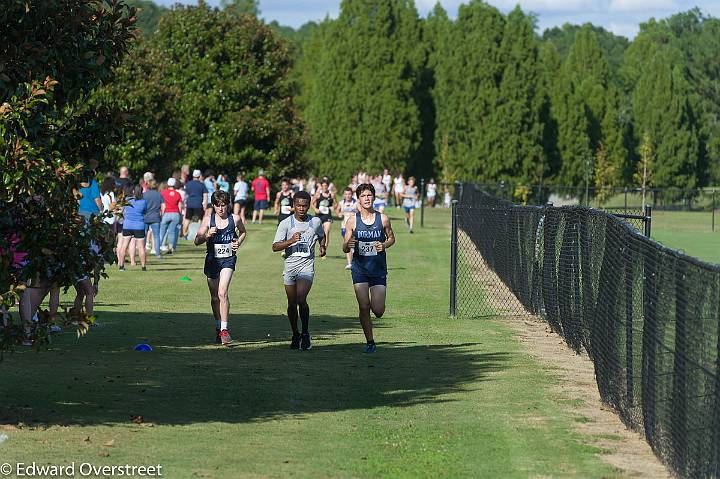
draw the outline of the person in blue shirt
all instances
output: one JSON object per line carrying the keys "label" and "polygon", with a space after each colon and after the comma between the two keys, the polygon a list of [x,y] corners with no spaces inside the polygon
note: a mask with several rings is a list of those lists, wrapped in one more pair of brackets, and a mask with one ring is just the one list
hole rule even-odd
{"label": "person in blue shirt", "polygon": [[99,185],[95,179],[95,169],[97,166],[97,161],[91,160],[90,164],[92,169],[86,176],[80,184],[79,191],[82,196],[78,205],[78,213],[89,219],[91,215],[97,215],[103,210]]}
{"label": "person in blue shirt", "polygon": [[206,209],[208,204],[208,191],[202,180],[200,170],[196,169],[193,173],[193,178],[185,184],[186,200],[186,213],[183,222],[182,236],[187,236],[188,234],[190,223],[198,221],[204,218]]}
{"label": "person in blue shirt", "polygon": [[395,236],[388,216],[374,209],[375,190],[372,184],[367,183],[358,185],[356,190],[357,200],[357,212],[346,222],[343,249],[345,253],[353,252],[353,259],[351,267],[352,281],[359,307],[359,318],[366,340],[365,353],[374,353],[376,349],[371,322],[370,310],[380,319],[385,311],[387,275],[386,250],[395,244]]}
{"label": "person in blue shirt", "polygon": [[218,174],[216,182],[217,186],[218,189],[229,193],[230,191],[230,186],[229,182],[225,179],[225,175],[221,174]]}
{"label": "person in blue shirt", "polygon": [[124,218],[121,242],[118,244],[117,254],[119,271],[124,271],[125,254],[132,238],[135,238],[139,253],[142,271],[146,271],[145,229],[145,221],[146,203],[143,197],[142,187],[138,185],[125,187],[125,196],[128,200],[128,204],[124,209]]}

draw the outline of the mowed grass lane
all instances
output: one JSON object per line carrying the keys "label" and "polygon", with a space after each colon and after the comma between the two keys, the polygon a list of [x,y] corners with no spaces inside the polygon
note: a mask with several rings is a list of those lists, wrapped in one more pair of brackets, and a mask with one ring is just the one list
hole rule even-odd
{"label": "mowed grass lane", "polygon": [[[307,352],[289,350],[280,256],[270,251],[275,221],[249,226],[248,242],[242,247],[231,291],[233,348],[223,348],[213,345],[214,328],[202,266],[203,249],[184,244],[179,253],[160,262],[151,260],[146,274],[134,268],[122,274],[111,268],[109,280],[102,281],[98,307],[100,325],[78,342],[72,332],[59,335],[48,352],[21,351],[7,357],[0,369],[3,394],[0,417],[7,440],[0,445],[0,462],[124,464],[162,464],[165,478],[281,477],[598,477],[616,474],[573,429],[572,402],[552,391],[553,373],[528,357],[501,321],[447,319],[449,246],[448,210],[427,211],[426,227],[409,236],[396,209],[390,210],[399,242],[389,252],[388,314],[376,323],[377,355],[362,355],[363,338],[356,317],[356,303],[339,244],[339,224],[334,225],[329,258],[316,263],[316,281],[310,296],[314,349]],[[156,349],[150,353],[134,352],[132,346],[146,341]],[[132,417],[142,416],[144,424],[133,423]],[[8,426],[23,422],[21,430]]]}

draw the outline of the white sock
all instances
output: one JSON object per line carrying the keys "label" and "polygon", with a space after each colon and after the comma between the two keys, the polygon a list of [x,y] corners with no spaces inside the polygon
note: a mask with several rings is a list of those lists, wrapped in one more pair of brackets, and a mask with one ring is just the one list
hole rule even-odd
{"label": "white sock", "polygon": [[217,320],[215,321],[216,323],[216,329],[221,329],[221,321]]}
{"label": "white sock", "polygon": [[221,326],[220,327],[221,331],[223,330],[227,330],[228,324],[228,322],[226,321],[222,321],[220,322]]}

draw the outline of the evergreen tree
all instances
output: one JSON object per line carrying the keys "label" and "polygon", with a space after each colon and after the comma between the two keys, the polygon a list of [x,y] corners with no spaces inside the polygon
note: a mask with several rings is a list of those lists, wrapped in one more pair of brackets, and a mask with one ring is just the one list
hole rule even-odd
{"label": "evergreen tree", "polygon": [[554,100],[554,111],[559,123],[558,144],[562,159],[560,174],[561,181],[566,184],[575,185],[591,182],[594,171],[592,164],[602,142],[604,145],[603,154],[612,165],[619,176],[613,179],[613,183],[621,181],[626,162],[625,135],[619,112],[619,94],[612,85],[609,65],[593,31],[590,27],[584,27],[577,32],[576,40],[562,66]]}
{"label": "evergreen tree", "polygon": [[699,149],[694,114],[691,108],[689,96],[689,84],[685,77],[685,73],[679,65],[673,65],[672,59],[676,54],[669,49],[659,49],[641,74],[633,94],[633,106],[637,131],[649,132],[654,140],[653,149],[656,154],[654,177],[656,186],[665,187],[671,186],[685,188],[693,188],[698,184],[697,172]]}
{"label": "evergreen tree", "polygon": [[505,27],[505,20],[498,10],[479,0],[472,0],[466,5],[461,5],[457,19],[444,37],[439,40],[433,93],[437,114],[436,144],[441,145],[442,161],[455,179],[493,180],[486,164],[499,135],[490,133],[494,127],[492,121],[504,68],[501,45]]}
{"label": "evergreen tree", "polygon": [[362,169],[376,173],[386,167],[396,171],[404,171],[407,165],[415,163],[421,141],[421,120],[416,98],[419,74],[425,60],[419,18],[413,4],[407,0],[343,0],[338,20],[330,21],[318,33],[313,50],[314,59],[308,57],[314,76],[308,94],[304,94],[306,105],[305,115],[309,128],[311,143],[311,156],[317,163],[319,172],[341,178],[349,178],[353,170]]}
{"label": "evergreen tree", "polygon": [[[541,98],[540,121],[543,125],[542,142],[547,165],[547,176],[552,177],[559,172],[561,165],[561,157],[558,147],[558,127],[557,108],[551,108],[555,102],[560,100],[557,84],[561,66],[561,60],[556,48],[552,43],[544,43],[540,49],[538,66],[539,72],[539,86]],[[539,178],[541,184],[545,178]]]}
{"label": "evergreen tree", "polygon": [[541,122],[542,94],[539,89],[538,50],[531,20],[517,7],[508,15],[500,50],[504,66],[497,93],[496,103],[493,109],[488,132],[489,154],[487,158],[485,176],[494,180],[518,180],[525,183],[541,181],[546,175],[548,165],[543,149],[543,127]]}

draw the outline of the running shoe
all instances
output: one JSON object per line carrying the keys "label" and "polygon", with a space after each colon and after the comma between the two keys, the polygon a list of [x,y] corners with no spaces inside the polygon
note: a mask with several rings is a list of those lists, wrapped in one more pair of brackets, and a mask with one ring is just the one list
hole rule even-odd
{"label": "running shoe", "polygon": [[305,333],[301,335],[301,349],[304,350],[308,350],[312,349],[312,345],[311,336],[309,333]]}
{"label": "running shoe", "polygon": [[293,334],[291,341],[290,348],[291,349],[299,349],[300,347],[301,339],[301,335],[299,334]]}
{"label": "running shoe", "polygon": [[146,267],[144,266],[140,269],[143,271],[147,271]]}
{"label": "running shoe", "polygon": [[119,267],[118,270],[119,271],[123,272],[126,271],[125,267],[123,266],[124,267]]}
{"label": "running shoe", "polygon": [[220,337],[221,343],[223,346],[227,346],[231,344],[232,340],[227,329],[220,331]]}
{"label": "running shoe", "polygon": [[371,354],[376,352],[376,346],[375,342],[369,342],[371,343],[367,343],[364,349],[364,353]]}
{"label": "running shoe", "polygon": [[217,344],[221,344],[221,340],[220,333],[221,333],[220,329],[216,329],[215,343]]}
{"label": "running shoe", "polygon": [[352,264],[347,264],[345,267],[346,270],[351,270],[352,268]]}
{"label": "running shoe", "polygon": [[168,256],[172,256],[174,252],[173,249],[168,249],[167,254]]}

